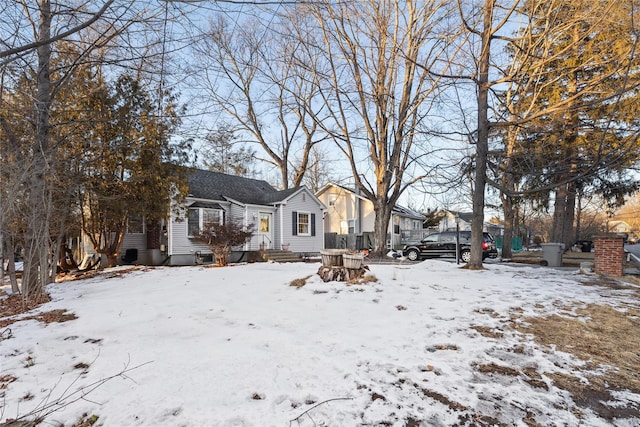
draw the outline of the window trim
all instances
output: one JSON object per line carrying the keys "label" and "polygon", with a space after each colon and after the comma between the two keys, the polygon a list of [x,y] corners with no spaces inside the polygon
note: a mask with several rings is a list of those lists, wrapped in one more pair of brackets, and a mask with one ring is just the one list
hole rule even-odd
{"label": "window trim", "polygon": [[[146,221],[144,217],[138,215],[134,215],[130,214],[127,218],[126,232],[127,234],[131,234],[140,235],[145,234],[146,228]],[[139,218],[140,226],[141,231],[133,231],[133,233],[130,229],[130,223],[132,215]]]}
{"label": "window trim", "polygon": [[187,215],[187,219],[186,224],[187,222],[186,232],[188,238],[196,238],[191,232],[190,221],[189,223],[190,212],[193,210],[198,210],[198,231],[202,231],[204,224],[204,211],[215,211],[219,212],[219,220],[220,218],[219,224],[223,225],[225,221],[225,210],[223,209],[210,208],[200,207],[188,207]]}
{"label": "window trim", "polygon": [[[310,212],[302,211],[298,211],[297,214],[297,235],[302,236],[311,236],[311,214]],[[306,215],[307,221],[306,223],[301,223],[300,219],[302,215]],[[306,225],[307,231],[305,232],[301,232],[301,226],[304,226],[302,225]]]}
{"label": "window trim", "polygon": [[[294,236],[312,237],[316,236],[316,214],[312,212],[302,211],[292,211],[292,228],[291,235]],[[309,219],[308,226],[308,233],[299,233],[299,214],[307,214]]]}
{"label": "window trim", "polygon": [[[356,234],[356,229],[357,219],[353,218],[345,220],[347,221],[347,234]],[[351,232],[349,231],[352,230]]]}

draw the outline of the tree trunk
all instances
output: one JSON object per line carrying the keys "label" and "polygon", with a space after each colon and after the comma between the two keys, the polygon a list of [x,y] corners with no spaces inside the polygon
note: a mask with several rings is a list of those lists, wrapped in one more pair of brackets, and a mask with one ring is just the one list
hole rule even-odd
{"label": "tree trunk", "polygon": [[[552,228],[552,232],[549,239],[553,242],[564,243],[567,248],[574,243],[574,227],[576,196],[576,184],[574,180],[561,184],[556,190]],[[569,174],[567,181],[574,175]],[[568,177],[563,175],[562,178]]]}
{"label": "tree trunk", "polygon": [[574,242],[578,240],[581,240],[581,228],[582,212],[582,208],[581,197],[578,193],[578,195],[576,195],[576,202],[575,221],[574,238]]}
{"label": "tree trunk", "polygon": [[108,267],[114,267],[118,265],[118,254],[110,253],[106,253],[105,256],[107,257]]}
{"label": "tree trunk", "polygon": [[[6,264],[7,272],[11,285],[12,293],[17,295],[20,291],[17,280],[15,266],[15,249],[14,240],[13,236],[9,236],[5,239],[3,239],[4,249],[5,249],[4,254],[7,256],[3,259],[8,263]],[[2,268],[3,272],[5,267],[3,264]]]}
{"label": "tree trunk", "polygon": [[561,242],[564,243],[566,248],[568,248],[575,243],[574,237],[575,233],[574,222],[575,218],[576,196],[576,181],[574,180],[569,183],[567,187],[567,193],[566,208],[564,217],[565,227],[565,231],[563,234]]}
{"label": "tree trunk", "polygon": [[108,238],[109,235],[114,235],[112,241],[105,240],[105,242],[109,242],[109,244],[105,245],[104,249],[99,252],[103,253],[107,257],[108,267],[114,267],[118,265],[118,257],[122,249],[122,245],[124,229],[125,228],[121,228],[121,230],[117,232],[105,232],[105,238]]}
{"label": "tree trunk", "polygon": [[477,133],[474,186],[472,198],[473,213],[471,227],[472,234],[471,249],[471,258],[467,267],[473,269],[482,269],[482,254],[485,195],[489,132],[490,125],[488,117],[488,105],[490,54],[492,31],[492,22],[495,0],[487,0],[484,9],[483,26],[481,39],[482,43],[478,66],[478,77],[476,82],[478,93],[477,103],[478,107]]}
{"label": "tree trunk", "polygon": [[380,200],[379,197],[374,206],[375,215],[374,230],[374,244],[372,254],[375,257],[384,257],[387,251],[387,237],[391,211],[392,204],[385,200]]}
{"label": "tree trunk", "polygon": [[549,236],[549,242],[561,242],[563,231],[564,224],[563,220],[566,207],[566,184],[557,187],[555,193],[554,209],[552,223],[551,232]]}
{"label": "tree trunk", "polygon": [[504,230],[502,248],[502,252],[501,257],[505,259],[509,259],[513,256],[512,251],[512,239],[514,234],[515,224],[515,213],[512,198],[508,196],[502,198],[503,199]]}
{"label": "tree trunk", "polygon": [[516,186],[516,177],[514,176],[513,163],[514,163],[513,156],[518,135],[518,127],[513,124],[508,128],[507,135],[506,154],[500,192],[503,209],[504,221],[504,230],[501,256],[508,259],[512,257],[512,239],[515,227],[515,220],[514,197]]}
{"label": "tree trunk", "polygon": [[[51,45],[46,43],[37,48],[38,65],[37,82],[37,98],[35,108],[35,134],[32,152],[34,158],[28,184],[30,193],[28,198],[31,211],[28,220],[25,242],[25,255],[22,290],[25,301],[32,293],[35,298],[42,294],[48,277],[49,241],[49,211],[46,178],[50,163],[49,130],[49,114],[51,103],[51,86],[50,71]],[[40,4],[40,19],[38,29],[38,39],[42,41],[50,38],[52,16],[50,1],[42,0]]]}
{"label": "tree trunk", "polygon": [[[566,171],[559,176],[560,187],[556,191],[556,206],[554,210],[553,225],[553,242],[564,243],[567,248],[573,243],[576,196],[576,178],[578,174],[577,159],[577,153],[574,147],[578,138],[579,121],[578,113],[572,101],[568,105],[568,116],[563,124],[562,132],[564,151],[560,167]],[[567,88],[569,95],[573,96],[579,92],[577,71],[573,71],[568,79]],[[581,52],[577,51],[581,37],[576,26],[573,33],[573,42],[571,46],[574,57],[579,57]]]}

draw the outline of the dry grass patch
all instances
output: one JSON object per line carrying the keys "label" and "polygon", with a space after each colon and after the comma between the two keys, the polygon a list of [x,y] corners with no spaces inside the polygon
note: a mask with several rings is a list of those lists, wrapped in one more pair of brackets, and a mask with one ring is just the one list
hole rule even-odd
{"label": "dry grass patch", "polygon": [[487,374],[492,374],[494,373],[506,376],[512,376],[516,377],[520,375],[520,373],[517,369],[506,366],[498,365],[494,363],[488,364],[481,364],[476,366],[476,368],[479,372]]}
{"label": "dry grass patch", "polygon": [[488,338],[496,338],[496,339],[504,337],[504,333],[493,328],[485,326],[475,325],[471,325],[470,328],[476,331],[481,335]]}
{"label": "dry grass patch", "polygon": [[34,315],[19,318],[13,317],[0,320],[0,327],[5,327],[10,325],[19,321],[32,320],[37,320],[47,324],[55,322],[59,323],[77,319],[77,316],[73,313],[69,312],[65,309],[58,309]]}
{"label": "dry grass patch", "polygon": [[[640,310],[632,308],[617,310],[608,305],[591,304],[584,307],[579,307],[572,311],[572,316],[553,315],[545,317],[532,317],[523,319],[524,323],[517,324],[515,328],[522,332],[531,334],[538,343],[549,347],[554,346],[557,350],[570,353],[587,363],[582,373],[588,380],[589,384],[574,376],[554,373],[544,373],[553,380],[555,385],[570,392],[579,406],[590,408],[606,419],[617,417],[640,417],[640,409],[619,404],[615,407],[601,403],[616,400],[611,394],[613,390],[627,390],[640,395],[640,374],[638,368],[640,364]],[[572,307],[565,307],[570,312]]]}
{"label": "dry grass patch", "polygon": [[[580,281],[583,285],[599,286],[614,290],[622,290],[629,291],[636,299],[640,300],[640,278],[628,275],[620,279],[602,276],[598,276],[586,278]],[[637,300],[636,303],[636,307],[639,307]]]}
{"label": "dry grass patch", "polygon": [[42,294],[25,300],[21,294],[13,294],[0,299],[0,317],[8,317],[27,312],[35,308],[44,303],[50,302],[52,298],[47,294]]}
{"label": "dry grass patch", "polygon": [[377,277],[371,274],[367,274],[362,277],[352,279],[347,281],[347,285],[361,284],[374,283],[378,281]]}
{"label": "dry grass patch", "polygon": [[311,275],[310,275],[303,278],[295,279],[290,282],[290,286],[294,287],[299,288],[305,285],[307,280],[313,276]]}

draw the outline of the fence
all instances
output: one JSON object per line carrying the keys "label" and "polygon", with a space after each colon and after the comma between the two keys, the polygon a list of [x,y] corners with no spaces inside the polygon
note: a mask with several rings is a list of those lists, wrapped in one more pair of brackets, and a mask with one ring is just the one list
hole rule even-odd
{"label": "fence", "polygon": [[[360,235],[352,234],[325,233],[324,237],[325,249],[351,249],[355,250],[368,249],[372,249],[374,240],[373,233],[369,232],[365,232]],[[387,249],[398,249],[408,242],[416,242],[435,231],[426,229],[414,229],[410,230],[401,230],[399,234],[394,234],[392,242],[391,235],[387,234],[386,239]]]}

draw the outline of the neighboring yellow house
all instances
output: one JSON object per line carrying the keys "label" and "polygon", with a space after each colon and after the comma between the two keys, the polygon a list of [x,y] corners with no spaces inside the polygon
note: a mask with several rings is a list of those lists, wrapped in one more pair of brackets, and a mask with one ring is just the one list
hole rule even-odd
{"label": "neighboring yellow house", "polygon": [[[335,248],[366,249],[372,247],[375,218],[373,203],[357,193],[357,191],[334,183],[330,183],[322,187],[315,195],[326,207],[323,220],[325,236],[325,248]],[[396,205],[393,209],[387,237],[387,248],[393,248],[405,241],[418,240],[422,237],[425,216],[409,209]]]}
{"label": "neighboring yellow house", "polygon": [[615,233],[629,233],[632,231],[630,226],[627,222],[618,220],[612,220],[607,223],[608,232]]}

